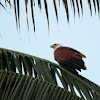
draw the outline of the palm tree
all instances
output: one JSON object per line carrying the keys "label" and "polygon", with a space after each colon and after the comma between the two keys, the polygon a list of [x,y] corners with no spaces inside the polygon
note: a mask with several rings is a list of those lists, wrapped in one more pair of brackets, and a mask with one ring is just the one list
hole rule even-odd
{"label": "palm tree", "polygon": [[[91,99],[99,100],[100,96],[100,87],[94,83],[87,79],[81,76],[81,75],[78,77],[74,75],[60,66],[49,61],[41,58],[22,53],[15,51],[10,50],[2,48],[0,48],[0,99],[3,100],[7,99],[14,100],[12,99],[25,100],[33,99],[38,100],[43,100],[47,99],[52,100],[67,100],[65,99],[71,100],[75,100],[86,99],[93,100]],[[14,8],[15,12],[16,24],[17,28],[20,29],[20,15],[19,10],[20,12],[19,5],[19,0],[14,0]],[[72,8],[74,11],[74,17],[75,15],[75,7],[77,7],[78,14],[80,15],[79,6],[81,7],[81,11],[83,15],[83,11],[82,0],[79,0],[80,2],[77,0],[73,1],[74,0],[70,0]],[[68,23],[69,21],[69,13],[67,0],[62,0],[64,5],[67,17]],[[97,11],[99,12],[100,11],[99,6],[99,0],[93,0],[93,1],[95,12]],[[34,4],[33,0],[31,0],[31,7],[32,15],[34,30],[35,31],[34,11],[33,10]],[[49,20],[47,2],[48,1],[44,0],[45,9],[47,18],[48,26],[49,29]],[[55,12],[57,20],[58,22],[58,17],[56,0],[53,0],[54,4]],[[64,88],[60,88],[58,85],[58,77],[62,84]],[[91,15],[92,15],[92,11],[91,8],[92,8],[90,0],[87,0],[89,4],[90,10]],[[38,0],[38,4],[41,12],[41,0]],[[26,15],[27,13],[27,6],[28,0],[25,0],[26,10]],[[0,1],[0,5],[6,9],[4,5]],[[10,5],[11,6],[10,0],[6,0]],[[28,16],[27,19],[27,26],[29,25],[28,20]],[[97,9],[96,7],[97,5]]]}

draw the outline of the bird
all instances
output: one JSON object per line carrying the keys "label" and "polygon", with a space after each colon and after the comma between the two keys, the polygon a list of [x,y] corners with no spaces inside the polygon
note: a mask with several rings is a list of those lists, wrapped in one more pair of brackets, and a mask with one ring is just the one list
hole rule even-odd
{"label": "bird", "polygon": [[81,72],[81,69],[86,70],[87,69],[84,62],[82,58],[86,58],[86,56],[80,52],[72,48],[63,46],[60,44],[54,44],[50,46],[50,47],[54,49],[54,58],[59,64],[60,65],[64,68],[68,70],[74,74],[78,75],[78,74],[77,70]]}

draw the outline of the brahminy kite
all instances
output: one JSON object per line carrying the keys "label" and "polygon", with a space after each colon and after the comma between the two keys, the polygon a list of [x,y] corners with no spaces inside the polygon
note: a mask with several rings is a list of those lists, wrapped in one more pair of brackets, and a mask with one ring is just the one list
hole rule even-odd
{"label": "brahminy kite", "polygon": [[78,73],[76,70],[76,69],[80,71],[82,70],[80,69],[86,70],[86,68],[83,60],[82,59],[82,58],[86,58],[87,57],[80,52],[74,49],[69,47],[65,47],[59,44],[53,44],[55,45],[51,45],[51,48],[55,49],[54,50],[54,57],[55,59],[61,66],[75,74],[79,74]]}

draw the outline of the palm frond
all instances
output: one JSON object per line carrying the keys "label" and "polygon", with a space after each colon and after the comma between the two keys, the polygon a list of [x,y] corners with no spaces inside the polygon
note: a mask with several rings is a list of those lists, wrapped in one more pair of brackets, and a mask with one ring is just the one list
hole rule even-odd
{"label": "palm frond", "polygon": [[[15,72],[5,71],[0,69],[0,100],[7,100],[5,99],[10,100],[55,100],[53,99],[58,100],[58,99],[61,100],[72,100],[76,99],[77,100],[81,100],[81,98],[70,92],[62,88],[61,88],[54,84],[52,84],[46,81],[39,79],[23,75],[14,73]],[[63,99],[64,98],[66,99]]]}
{"label": "palm frond", "polygon": [[59,78],[62,84],[65,89],[70,91],[75,94],[79,93],[81,97],[81,98],[85,99],[86,98],[91,100],[93,99],[100,100],[97,98],[100,98],[100,87],[94,83],[87,79],[81,76],[76,76],[70,72],[66,70],[60,66],[51,62],[47,60],[43,59],[33,56],[17,52],[9,50],[4,49],[0,49],[0,69],[8,70],[9,71],[13,71],[19,73],[24,73],[25,75],[29,75],[39,79],[42,79],[54,84],[58,84],[58,82],[57,78]]}
{"label": "palm frond", "polygon": [[0,0],[0,4],[6,11],[5,7],[1,2]]}
{"label": "palm frond", "polygon": [[[65,11],[67,16],[67,20],[69,23],[70,13],[71,8],[69,11],[69,6],[71,5],[71,7],[74,13],[74,19],[76,15],[76,11],[77,11],[80,18],[81,12],[83,16],[83,6],[84,0],[62,0],[62,1],[64,5]],[[100,0],[87,0],[87,3],[89,7],[91,16],[92,16],[93,8],[96,14],[97,12],[100,17]],[[15,15],[17,29],[20,28],[20,6],[21,6],[20,4],[20,0],[13,0],[14,3]],[[34,29],[35,32],[35,24],[34,9],[35,5],[32,3],[36,1],[35,0],[30,0],[31,8],[32,18]],[[44,4],[46,16],[47,18],[48,28],[49,30],[49,17],[48,8],[48,4],[47,0],[44,0]],[[53,4],[55,9],[55,13],[57,20],[58,23],[58,13],[57,6],[58,6],[56,2],[59,2],[59,6],[60,4],[60,0],[53,0]],[[26,13],[27,19],[27,25],[29,31],[28,15],[27,12],[28,14],[28,4],[29,0],[25,0]],[[41,7],[42,3],[41,5],[41,0],[38,0],[38,6],[40,10],[41,13],[42,11]],[[11,6],[11,4],[10,0],[4,0],[7,1]],[[2,5],[4,7],[1,2],[0,1],[0,5]],[[68,2],[70,2],[70,5],[69,4]]]}
{"label": "palm frond", "polygon": [[[35,31],[35,27],[34,14],[34,9],[33,0],[31,0],[31,8],[32,18],[34,29],[34,33]],[[27,1],[26,4],[27,6]]]}
{"label": "palm frond", "polygon": [[55,11],[57,21],[58,23],[58,16],[57,7],[56,0],[53,0]]}

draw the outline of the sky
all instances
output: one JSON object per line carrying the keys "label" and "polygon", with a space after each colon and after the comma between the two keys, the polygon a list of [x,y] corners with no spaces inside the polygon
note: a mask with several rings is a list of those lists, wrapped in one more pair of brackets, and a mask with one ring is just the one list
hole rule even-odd
{"label": "sky", "polygon": [[69,5],[70,15],[69,13],[70,18],[69,25],[67,22],[65,10],[62,1],[59,8],[58,0],[57,0],[58,20],[58,24],[57,22],[54,9],[52,0],[48,0],[48,8],[50,25],[49,32],[48,31],[48,27],[45,12],[44,8],[44,4],[43,0],[42,1],[42,13],[40,13],[40,9],[38,7],[37,2],[35,3],[34,12],[35,16],[35,20],[36,32],[34,32],[31,15],[30,2],[28,4],[28,8],[29,28],[29,32],[27,28],[26,18],[25,7],[23,1],[25,0],[21,0],[20,3],[20,20],[21,26],[19,31],[17,31],[15,19],[14,10],[12,6],[11,10],[8,4],[7,5],[7,11],[0,7],[0,48],[5,48],[22,52],[32,55],[37,56],[41,58],[46,59],[55,63],[57,63],[54,59],[54,58],[53,54],[54,50],[50,48],[50,45],[57,43],[61,44],[65,46],[71,47],[83,53],[88,58],[84,59],[83,59],[87,68],[87,70],[83,70],[82,72],[79,72],[80,74],[99,85],[100,85],[100,37],[100,18],[98,17],[98,13],[95,14],[94,9],[92,6],[93,14],[91,17],[90,13],[90,9],[89,11],[87,0],[84,0],[83,7],[83,17],[81,13],[80,15],[80,19],[79,17],[76,8],[76,15],[74,20],[74,18],[73,9],[72,11],[71,6],[69,2],[68,1]]}

